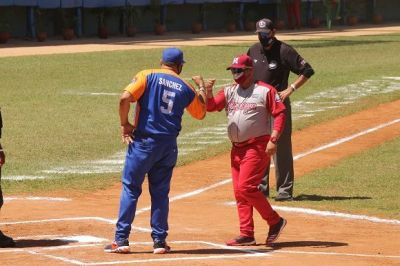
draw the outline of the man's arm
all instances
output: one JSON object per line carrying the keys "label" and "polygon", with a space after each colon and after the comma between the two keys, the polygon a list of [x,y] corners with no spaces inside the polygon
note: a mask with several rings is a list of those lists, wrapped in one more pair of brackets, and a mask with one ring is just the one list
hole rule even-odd
{"label": "man's arm", "polygon": [[267,145],[266,152],[270,155],[272,155],[276,152],[278,140],[284,128],[286,116],[285,113],[285,106],[280,98],[277,91],[271,86],[270,90],[267,96],[266,103],[267,101],[267,108],[271,114],[274,118],[273,129],[269,141]]}
{"label": "man's arm", "polygon": [[287,57],[286,61],[290,68],[291,72],[298,74],[298,77],[293,83],[289,84],[287,88],[279,93],[279,94],[283,101],[302,86],[303,86],[314,73],[313,69],[309,63],[305,61],[305,59],[300,56],[295,49],[289,47],[284,56]]}
{"label": "man's arm", "polygon": [[196,84],[198,86],[198,90],[194,89],[195,91],[195,95],[192,101],[186,108],[190,115],[196,119],[201,120],[205,117],[206,113],[206,101],[207,103],[206,95],[205,84],[203,79],[202,76],[193,76],[192,79]]}
{"label": "man's arm", "polygon": [[132,134],[134,130],[134,126],[130,123],[128,117],[129,117],[130,103],[134,102],[134,98],[131,93],[127,92],[129,91],[124,91],[121,96],[120,98],[119,107],[120,125],[121,129],[121,134],[122,142],[128,144],[133,142],[133,136]]}

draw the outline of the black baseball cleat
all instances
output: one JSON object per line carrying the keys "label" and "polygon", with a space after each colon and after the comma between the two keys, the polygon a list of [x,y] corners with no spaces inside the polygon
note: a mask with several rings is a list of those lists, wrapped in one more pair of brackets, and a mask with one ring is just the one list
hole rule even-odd
{"label": "black baseball cleat", "polygon": [[243,236],[239,236],[226,242],[226,245],[229,246],[247,246],[256,245],[256,242],[254,237]]}
{"label": "black baseball cleat", "polygon": [[0,231],[0,248],[8,248],[15,247],[16,245],[15,241],[12,238],[5,235]]}
{"label": "black baseball cleat", "polygon": [[277,240],[284,228],[287,223],[286,219],[280,218],[279,222],[277,224],[270,226],[268,234],[266,241],[266,245],[270,245]]}
{"label": "black baseball cleat", "polygon": [[293,201],[293,197],[289,195],[278,195],[275,197],[275,201]]}
{"label": "black baseball cleat", "polygon": [[169,253],[171,249],[164,240],[159,242],[154,242],[153,249],[153,254],[164,254]]}

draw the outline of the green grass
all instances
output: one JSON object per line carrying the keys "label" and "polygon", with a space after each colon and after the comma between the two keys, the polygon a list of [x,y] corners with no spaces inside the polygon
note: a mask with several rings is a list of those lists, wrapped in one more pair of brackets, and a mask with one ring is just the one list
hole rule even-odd
{"label": "green grass", "polygon": [[[58,55],[32,56],[2,58],[0,66],[0,101],[4,122],[2,143],[7,153],[7,163],[3,170],[3,175],[42,175],[40,171],[55,167],[75,165],[84,161],[104,159],[124,149],[119,138],[118,96],[96,96],[78,95],[83,92],[97,92],[120,93],[136,72],[148,68],[158,67],[161,49],[152,49],[144,51],[133,50],[129,51],[100,52]],[[398,48],[400,34],[393,35],[343,38],[309,41],[289,41],[311,64],[316,72],[315,76],[302,88],[292,96],[292,101],[301,100],[310,95],[344,85],[357,83],[369,79],[378,79],[384,76],[397,76],[400,71]],[[196,74],[219,79],[230,79],[231,75],[225,69],[235,55],[246,52],[249,44],[233,44],[202,47],[184,47],[186,63],[182,75],[185,79]],[[119,173],[113,174],[67,175],[48,180],[22,181],[3,181],[4,188],[9,193],[44,191],[67,189],[78,189],[83,190],[107,187],[109,183],[119,179]],[[298,130],[328,120],[400,98],[400,90],[391,93],[360,98],[355,104],[343,106],[335,112],[322,112],[310,119],[295,120],[294,129]],[[226,115],[222,112],[217,114],[210,114],[203,122],[196,121],[185,115],[181,135],[198,130],[203,127],[210,127],[226,122]],[[227,141],[220,145],[210,146],[206,149],[180,157],[179,165],[202,159],[228,150],[230,145]],[[340,95],[341,100],[346,100],[347,95]],[[227,81],[218,81],[221,85]]]}
{"label": "green grass", "polygon": [[289,205],[307,207],[315,209],[334,211],[350,212],[358,214],[372,215],[395,219],[400,219],[400,194],[398,193],[400,186],[399,172],[400,160],[398,154],[400,147],[400,137],[391,141],[367,151],[362,152],[353,156],[344,159],[335,165],[324,169],[320,169],[306,175],[296,180],[295,188],[296,200]]}

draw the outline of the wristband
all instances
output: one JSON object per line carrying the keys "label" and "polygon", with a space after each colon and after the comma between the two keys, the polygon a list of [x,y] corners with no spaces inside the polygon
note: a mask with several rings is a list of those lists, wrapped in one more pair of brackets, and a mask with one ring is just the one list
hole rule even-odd
{"label": "wristband", "polygon": [[293,92],[296,91],[297,88],[296,87],[294,84],[291,84],[290,86]]}
{"label": "wristband", "polygon": [[269,140],[271,143],[276,144],[277,144],[277,140],[278,141],[277,137],[273,136],[271,136]]}

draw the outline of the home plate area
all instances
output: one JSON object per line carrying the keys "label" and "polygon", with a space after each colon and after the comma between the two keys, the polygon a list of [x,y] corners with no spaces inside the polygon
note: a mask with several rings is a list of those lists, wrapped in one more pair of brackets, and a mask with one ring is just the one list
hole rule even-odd
{"label": "home plate area", "polygon": [[26,253],[32,256],[38,256],[45,257],[53,261],[52,265],[58,264],[56,260],[62,264],[81,265],[105,265],[159,263],[179,263],[179,261],[192,261],[228,259],[232,259],[269,256],[268,249],[260,247],[255,250],[250,247],[245,248],[231,247],[206,241],[170,241],[169,244],[173,249],[170,254],[158,255],[153,255],[152,250],[153,242],[130,242],[131,254],[120,254],[104,253],[102,249],[104,245],[108,243],[108,240],[100,237],[88,235],[58,236],[56,235],[37,235],[39,236],[19,237],[15,239],[18,244],[18,248],[1,250],[0,253]]}

